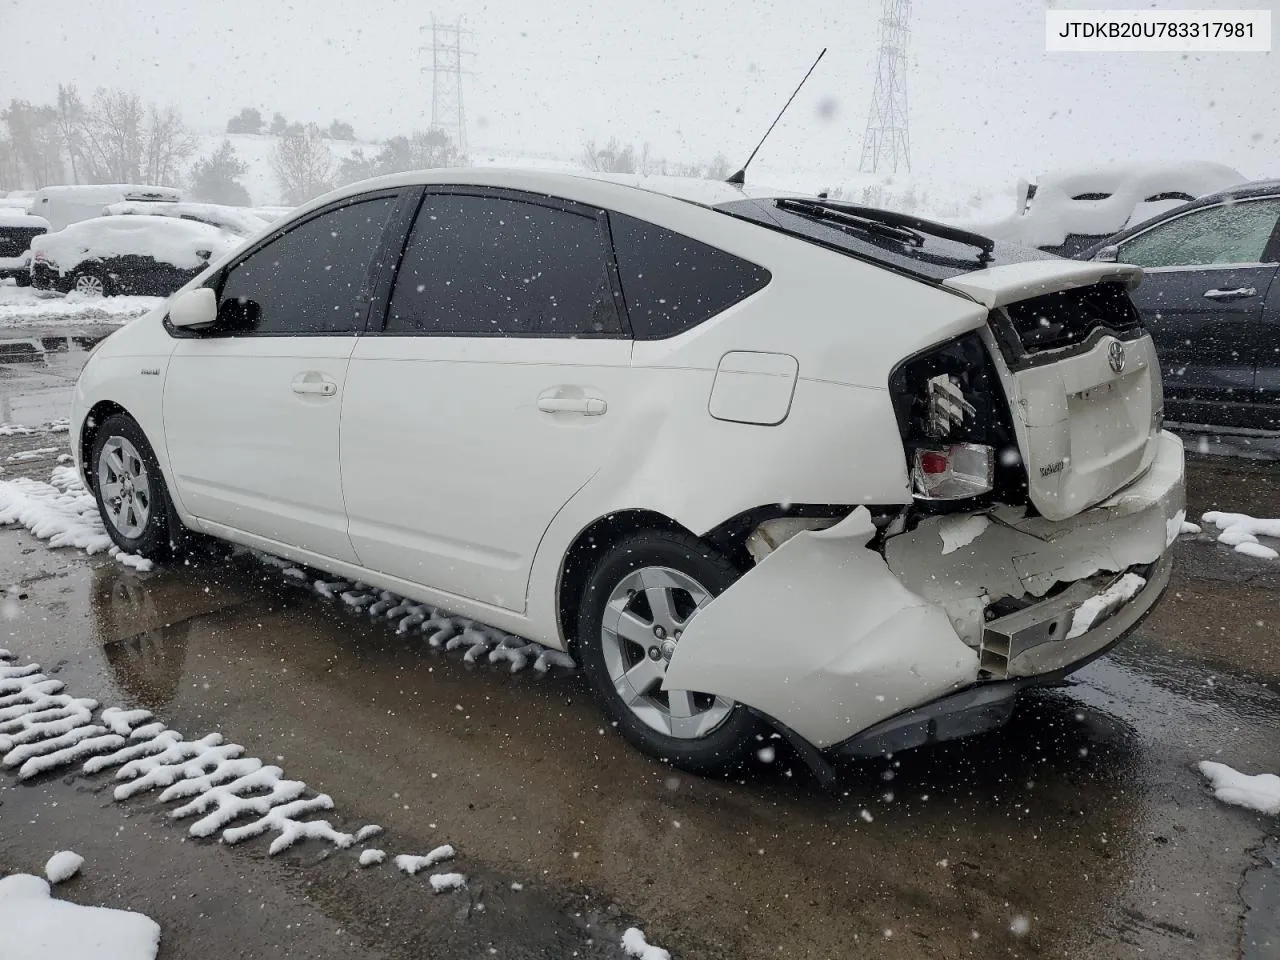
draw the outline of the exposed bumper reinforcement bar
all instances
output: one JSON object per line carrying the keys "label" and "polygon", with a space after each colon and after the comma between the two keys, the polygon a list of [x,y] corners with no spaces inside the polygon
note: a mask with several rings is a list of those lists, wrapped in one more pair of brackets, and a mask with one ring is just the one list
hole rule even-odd
{"label": "exposed bumper reinforcement bar", "polygon": [[[842,742],[829,747],[825,752],[832,757],[864,757],[877,756],[993,730],[1003,725],[1011,717],[1018,694],[1031,687],[1057,685],[1068,675],[1109,651],[1145,619],[1168,586],[1172,567],[1172,555],[1167,553],[1140,573],[1148,579],[1145,587],[1128,602],[1084,634],[1069,640],[1050,641],[1042,646],[1058,649],[1041,651],[1061,664],[1046,672],[1003,680],[979,683],[887,719]],[[1054,603],[1045,612],[1046,617],[1061,618],[1061,612]]]}

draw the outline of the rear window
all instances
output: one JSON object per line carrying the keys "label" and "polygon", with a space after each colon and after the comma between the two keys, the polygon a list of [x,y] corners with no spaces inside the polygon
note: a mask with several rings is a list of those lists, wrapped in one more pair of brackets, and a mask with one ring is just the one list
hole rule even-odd
{"label": "rear window", "polygon": [[695,327],[765,287],[772,277],[767,269],[679,233],[624,215],[612,213],[608,214],[621,282],[635,340],[665,339]]}

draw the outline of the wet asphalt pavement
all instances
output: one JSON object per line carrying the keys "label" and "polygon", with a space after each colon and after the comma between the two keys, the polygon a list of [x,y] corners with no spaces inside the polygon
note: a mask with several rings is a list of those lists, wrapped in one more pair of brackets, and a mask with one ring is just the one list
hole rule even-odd
{"label": "wet asphalt pavement", "polygon": [[[387,834],[370,842],[393,855],[453,843],[468,891],[434,896],[422,877],[355,865],[357,853],[310,840],[271,858],[262,839],[233,847],[189,838],[153,795],[113,803],[105,775],[62,774],[24,784],[0,770],[0,872],[39,872],[50,853],[70,848],[87,857],[84,872],[58,892],[80,902],[142,910],[163,927],[161,957],[621,957],[620,932],[634,922],[678,959],[1051,957],[1280,958],[1280,822],[1213,800],[1192,763],[1215,758],[1247,772],[1280,772],[1280,563],[1243,558],[1203,538],[1179,543],[1176,577],[1162,606],[1126,645],[1077,674],[1071,687],[1029,695],[1003,732],[844,768],[839,795],[824,794],[799,763],[783,753],[735,783],[691,778],[637,755],[603,722],[579,679],[472,665],[308,592],[252,558],[215,554],[141,575],[109,559],[48,548],[20,529],[0,530],[0,645],[56,674],[74,695],[148,709],[189,737],[216,731],[335,800],[334,826],[384,825]],[[1280,517],[1279,469],[1271,463],[1205,458],[1192,464],[1189,513],[1218,508]],[[0,362],[0,405],[7,419],[32,424],[62,416],[77,359],[75,344],[40,361]],[[3,438],[0,455],[66,443],[65,433]],[[48,478],[51,460],[6,464],[6,473]]]}

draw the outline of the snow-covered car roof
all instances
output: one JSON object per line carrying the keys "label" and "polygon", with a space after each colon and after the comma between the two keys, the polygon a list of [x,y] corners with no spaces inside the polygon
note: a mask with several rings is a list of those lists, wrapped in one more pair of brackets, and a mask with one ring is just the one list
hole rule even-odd
{"label": "snow-covered car roof", "polygon": [[0,228],[7,227],[16,227],[48,230],[50,225],[45,218],[20,212],[13,208],[0,207]]}
{"label": "snow-covered car roof", "polygon": [[200,222],[228,230],[242,237],[253,236],[265,228],[269,221],[246,208],[215,204],[180,201],[176,202],[160,202],[128,200],[109,204],[103,209],[106,216],[138,215],[161,216]]}
{"label": "snow-covered car roof", "polygon": [[185,270],[201,267],[209,260],[236,249],[243,243],[243,238],[201,222],[163,217],[111,216],[80,221],[58,231],[37,237],[32,244],[33,257],[46,259],[64,270],[86,260],[134,255],[149,257]]}
{"label": "snow-covered car roof", "polygon": [[1243,183],[1247,179],[1239,171],[1222,164],[1198,161],[1173,163],[1130,163],[1090,169],[1061,170],[1048,173],[1034,185],[1023,185],[1019,192],[1017,211],[997,222],[965,225],[993,237],[1036,247],[1058,247],[1070,236],[1105,237],[1194,199]]}

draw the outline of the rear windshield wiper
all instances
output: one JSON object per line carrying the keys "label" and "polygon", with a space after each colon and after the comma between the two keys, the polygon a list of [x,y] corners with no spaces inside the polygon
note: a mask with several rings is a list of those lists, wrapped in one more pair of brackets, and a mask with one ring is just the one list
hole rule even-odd
{"label": "rear windshield wiper", "polygon": [[979,251],[978,261],[984,263],[992,261],[995,243],[992,239],[964,229],[898,212],[823,200],[797,199],[786,198],[774,201],[777,208],[888,237],[901,240],[914,246],[923,246],[925,234],[976,247]]}

